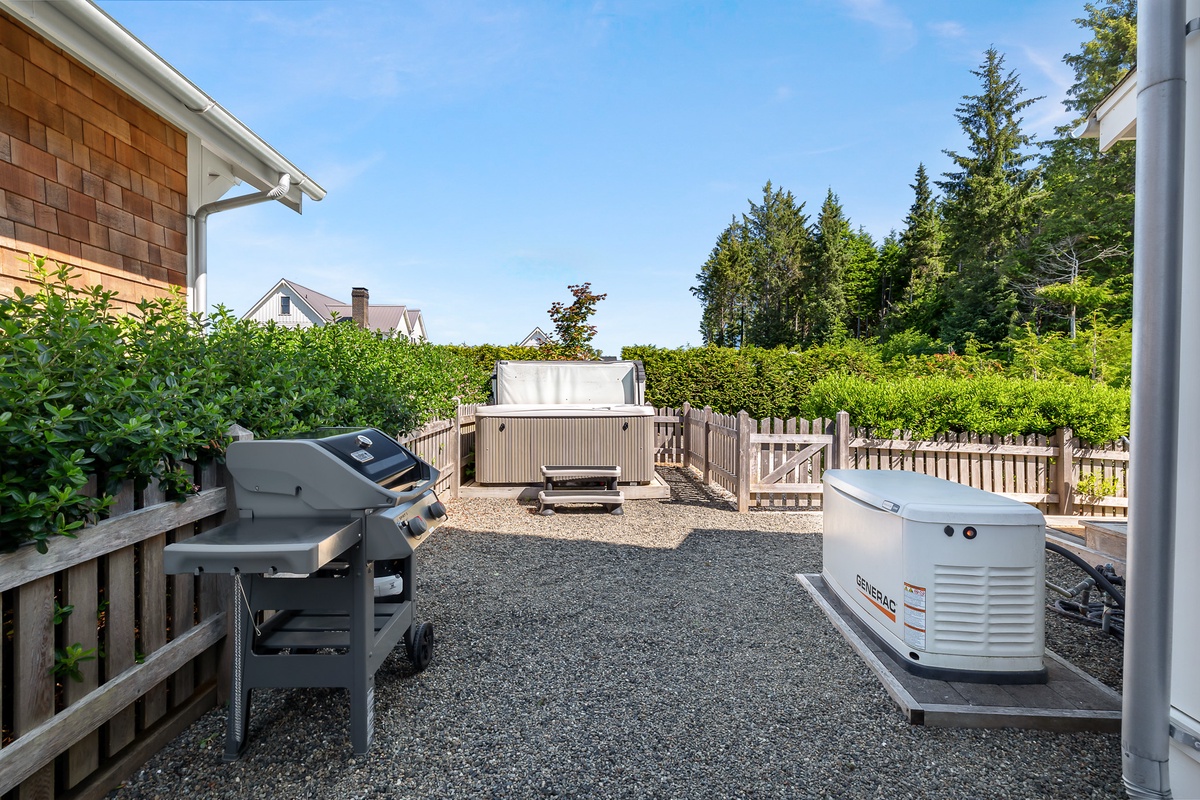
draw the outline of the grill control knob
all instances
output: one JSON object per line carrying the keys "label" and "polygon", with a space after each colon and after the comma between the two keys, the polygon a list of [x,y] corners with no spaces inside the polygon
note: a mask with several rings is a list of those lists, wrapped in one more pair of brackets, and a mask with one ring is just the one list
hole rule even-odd
{"label": "grill control knob", "polygon": [[408,522],[409,529],[412,535],[417,536],[422,535],[428,531],[428,523],[421,517],[415,517]]}
{"label": "grill control knob", "polygon": [[432,516],[438,520],[447,516],[447,510],[444,504],[439,501],[436,501],[429,506],[429,509]]}

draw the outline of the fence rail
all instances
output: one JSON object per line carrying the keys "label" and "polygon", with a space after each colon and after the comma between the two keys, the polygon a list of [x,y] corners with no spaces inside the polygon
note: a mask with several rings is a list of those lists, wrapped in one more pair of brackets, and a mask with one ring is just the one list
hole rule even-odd
{"label": "fence rail", "polygon": [[[0,722],[0,792],[22,798],[100,798],[182,729],[216,704],[220,643],[225,634],[226,577],[163,574],[163,548],[220,525],[229,505],[224,467],[209,463],[191,470],[199,492],[181,503],[167,501],[155,485],[139,492],[129,482],[118,492],[108,518],[80,531],[77,538],[55,538],[44,555],[30,545],[0,556],[0,611],[7,636],[0,637]],[[72,649],[86,657],[72,663]]]}
{"label": "fence rail", "polygon": [[1036,506],[1046,514],[1124,517],[1128,505],[1127,492],[1129,449],[1124,441],[1098,447],[1082,445],[1069,428],[1059,429],[1054,435],[994,436],[967,433],[942,435],[926,441],[898,431],[885,436],[873,431],[852,427],[844,411],[832,420],[775,419],[755,420],[743,412],[736,416],[716,414],[711,408],[695,409],[685,403],[681,409],[655,408],[655,438],[658,463],[686,466],[698,472],[704,482],[717,484],[735,496],[741,512],[756,507],[820,510],[823,471],[833,468],[904,470],[920,472],[1011,497]]}

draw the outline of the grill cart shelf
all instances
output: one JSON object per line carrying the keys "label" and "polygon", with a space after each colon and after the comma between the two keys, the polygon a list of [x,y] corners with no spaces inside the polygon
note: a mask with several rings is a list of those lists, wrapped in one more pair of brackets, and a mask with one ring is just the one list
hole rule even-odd
{"label": "grill cart shelf", "polygon": [[[350,739],[355,754],[365,754],[372,744],[374,723],[374,674],[402,638],[415,668],[427,667],[432,654],[433,626],[415,620],[414,550],[445,517],[445,508],[431,491],[439,472],[381,432],[366,429],[326,432],[306,438],[241,442],[230,445],[226,461],[235,482],[240,519],[166,548],[163,562],[167,573],[229,573],[233,575],[232,622],[232,685],[224,760],[237,759],[245,748],[253,688],[334,687],[350,691]],[[260,611],[277,612],[259,624]]]}

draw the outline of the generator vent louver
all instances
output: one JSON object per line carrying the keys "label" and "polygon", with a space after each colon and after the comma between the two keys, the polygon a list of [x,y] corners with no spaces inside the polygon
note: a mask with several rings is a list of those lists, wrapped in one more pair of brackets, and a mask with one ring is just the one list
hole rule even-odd
{"label": "generator vent louver", "polygon": [[934,565],[934,585],[932,593],[933,621],[930,632],[931,642],[945,652],[968,654],[979,652],[986,646],[994,651],[1007,649],[1024,650],[1037,639],[1036,614],[1040,612],[1036,568],[1030,567]]}

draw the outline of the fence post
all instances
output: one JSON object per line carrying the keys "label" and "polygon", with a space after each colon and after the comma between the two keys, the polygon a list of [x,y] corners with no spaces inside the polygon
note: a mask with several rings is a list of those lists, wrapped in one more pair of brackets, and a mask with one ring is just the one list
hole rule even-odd
{"label": "fence post", "polygon": [[741,410],[737,416],[737,501],[738,511],[743,513],[748,512],[750,501],[750,487],[752,476],[752,446],[751,436],[752,432],[751,421],[747,411]]}
{"label": "fence post", "polygon": [[1056,434],[1058,453],[1055,488],[1059,496],[1058,511],[1059,515],[1069,516],[1074,514],[1074,503],[1073,496],[1077,480],[1074,453],[1075,445],[1072,428],[1065,427],[1058,429]]}
{"label": "fence post", "polygon": [[691,466],[691,438],[689,428],[690,428],[691,408],[690,403],[686,401],[682,404],[681,423],[682,429],[681,433],[682,461],[683,468],[686,469]]}
{"label": "fence post", "polygon": [[836,413],[833,434],[833,451],[832,455],[833,469],[848,469],[850,464],[849,453],[850,433],[851,429],[848,412],[843,410]]}
{"label": "fence post", "polygon": [[461,404],[456,400],[451,440],[452,450],[454,455],[453,470],[451,481],[451,495],[454,500],[459,499],[462,473],[462,461],[463,463],[461,428]]}
{"label": "fence post", "polygon": [[710,446],[712,409],[707,404],[703,410],[703,432],[702,436],[703,456],[702,480],[704,484],[708,485],[711,481]]}

